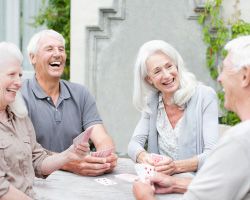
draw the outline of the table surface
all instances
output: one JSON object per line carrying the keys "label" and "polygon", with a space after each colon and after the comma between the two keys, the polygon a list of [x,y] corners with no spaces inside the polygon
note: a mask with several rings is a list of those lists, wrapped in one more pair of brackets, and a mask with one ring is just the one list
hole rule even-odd
{"label": "table surface", "polygon": [[[127,158],[119,158],[117,168],[111,173],[96,177],[90,177],[82,176],[67,172],[63,171],[56,171],[49,176],[45,179],[35,178],[34,187],[37,196],[36,199],[43,200],[81,200],[85,199],[98,200],[133,200],[135,199],[132,192],[132,183],[115,177],[115,175],[120,174],[127,173],[132,174],[136,174],[134,167],[134,162]],[[157,199],[162,200],[178,200],[183,196],[180,194],[168,194],[166,195],[157,195]],[[112,180],[118,184],[107,186],[103,185],[95,181],[95,179],[104,177]]]}

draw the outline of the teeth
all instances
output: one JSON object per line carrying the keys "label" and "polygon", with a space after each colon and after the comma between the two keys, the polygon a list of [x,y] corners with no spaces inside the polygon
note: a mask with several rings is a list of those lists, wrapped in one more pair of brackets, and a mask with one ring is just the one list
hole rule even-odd
{"label": "teeth", "polygon": [[7,91],[12,92],[17,92],[17,90],[13,89],[7,89]]}
{"label": "teeth", "polygon": [[58,61],[56,61],[49,64],[53,65],[60,65],[60,62]]}

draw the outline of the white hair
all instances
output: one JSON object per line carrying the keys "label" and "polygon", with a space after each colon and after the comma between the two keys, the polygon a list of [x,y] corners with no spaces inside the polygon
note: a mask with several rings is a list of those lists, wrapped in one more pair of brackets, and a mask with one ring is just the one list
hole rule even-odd
{"label": "white hair", "polygon": [[65,47],[65,40],[63,36],[59,33],[51,29],[45,29],[47,30],[43,30],[33,35],[33,36],[30,40],[27,47],[27,51],[30,62],[32,64],[30,55],[35,54],[36,54],[37,50],[38,50],[39,46],[38,47],[40,39],[44,37],[45,36],[51,36],[57,38],[60,42],[61,40],[63,44]]}
{"label": "white hair", "polygon": [[239,69],[242,67],[246,66],[250,66],[250,37],[249,35],[247,36],[241,36],[228,42],[225,46],[225,48],[229,53],[231,57],[230,58],[233,64],[233,66]]}
{"label": "white hair", "polygon": [[140,111],[151,112],[148,106],[148,101],[151,95],[155,93],[160,92],[156,88],[149,84],[146,80],[148,74],[146,64],[147,59],[156,52],[158,51],[163,53],[170,57],[174,63],[177,67],[180,81],[180,85],[178,90],[174,93],[172,101],[175,104],[183,108],[190,99],[195,92],[195,88],[198,82],[195,77],[192,73],[188,72],[184,65],[183,59],[182,58],[176,49],[175,49],[169,44],[164,41],[160,40],[153,40],[147,42],[140,47],[137,57],[135,65],[134,74],[134,81],[133,102],[135,107]]}
{"label": "white hair", "polygon": [[13,60],[13,59],[18,61],[20,64],[20,66],[23,61],[23,56],[19,49],[15,44],[8,42],[0,42],[0,60],[1,66],[3,62],[9,61]]}
{"label": "white hair", "polygon": [[[0,42],[0,74],[3,69],[8,67],[9,62],[13,61],[18,61],[18,62],[20,65],[21,66],[23,59],[22,53],[21,53],[19,49],[15,44],[7,42]],[[17,92],[14,102],[12,102],[9,106],[12,112],[18,117],[22,118],[26,116],[28,114],[26,106],[20,93],[21,92]],[[1,80],[0,78],[0,91],[1,91],[0,95],[2,95]]]}

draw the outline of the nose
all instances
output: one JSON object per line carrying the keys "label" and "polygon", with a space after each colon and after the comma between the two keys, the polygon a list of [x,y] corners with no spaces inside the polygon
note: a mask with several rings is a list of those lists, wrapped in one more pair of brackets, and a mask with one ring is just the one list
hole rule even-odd
{"label": "nose", "polygon": [[163,76],[167,77],[168,76],[170,75],[170,71],[167,69],[163,68],[162,71]]}
{"label": "nose", "polygon": [[58,48],[54,48],[53,52],[53,56],[60,56],[60,52]]}
{"label": "nose", "polygon": [[20,88],[22,85],[22,80],[20,76],[18,76],[20,75],[16,76],[15,81],[14,83],[16,87]]}

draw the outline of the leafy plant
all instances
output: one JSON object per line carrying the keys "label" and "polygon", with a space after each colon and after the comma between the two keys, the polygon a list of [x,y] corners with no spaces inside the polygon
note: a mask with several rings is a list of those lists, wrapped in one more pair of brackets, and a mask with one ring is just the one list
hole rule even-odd
{"label": "leafy plant", "polygon": [[47,2],[43,0],[43,5],[35,19],[34,25],[37,26],[45,25],[47,28],[52,29],[60,33],[64,36],[66,44],[66,48],[65,48],[67,56],[66,67],[65,65],[64,73],[62,78],[67,79],[69,79],[70,69],[70,0],[48,0]]}
{"label": "leafy plant", "polygon": [[[229,24],[226,23],[221,16],[221,8],[222,0],[209,0],[205,5],[204,12],[201,13],[197,21],[202,25],[203,29],[203,41],[207,44],[206,59],[206,63],[208,68],[210,72],[211,77],[215,80],[218,76],[218,72],[217,67],[219,63],[219,60],[221,60],[225,57],[226,53],[223,49],[226,42],[241,35],[250,35],[250,24],[243,21],[239,19],[240,13],[237,9],[237,5],[241,2],[239,0],[235,0],[235,13],[234,17],[235,17],[234,21]],[[218,90],[217,94],[220,101],[220,106],[224,114],[219,120],[221,124],[236,125],[240,120],[235,113],[228,111],[224,110],[224,93]]]}

